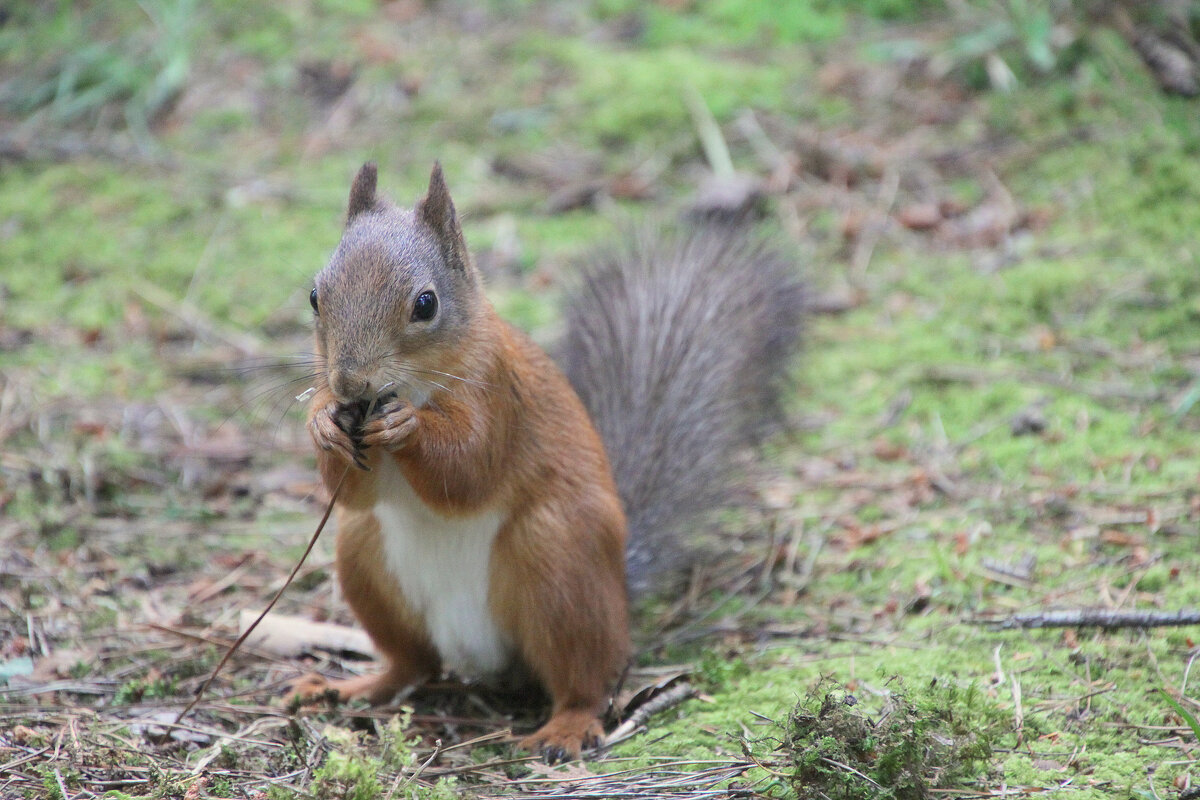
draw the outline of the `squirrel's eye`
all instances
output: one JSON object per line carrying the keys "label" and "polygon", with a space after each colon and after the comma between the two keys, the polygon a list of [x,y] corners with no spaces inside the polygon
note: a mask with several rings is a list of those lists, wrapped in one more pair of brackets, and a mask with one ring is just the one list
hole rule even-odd
{"label": "squirrel's eye", "polygon": [[318,302],[318,293],[315,287],[311,291],[309,299],[314,313],[319,313]]}
{"label": "squirrel's eye", "polygon": [[429,321],[435,317],[438,307],[438,303],[436,295],[431,291],[424,291],[415,299],[412,315],[413,321]]}

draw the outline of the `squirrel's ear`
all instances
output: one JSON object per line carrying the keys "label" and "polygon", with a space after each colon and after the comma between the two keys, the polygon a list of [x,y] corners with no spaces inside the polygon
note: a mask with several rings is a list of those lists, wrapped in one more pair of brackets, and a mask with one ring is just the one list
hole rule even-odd
{"label": "squirrel's ear", "polygon": [[435,162],[430,178],[427,194],[417,204],[416,215],[435,232],[444,254],[451,266],[465,268],[467,263],[467,251],[454,205],[444,179],[443,172],[439,162]]}
{"label": "squirrel's ear", "polygon": [[367,162],[361,167],[354,180],[350,191],[347,216],[347,224],[362,213],[372,210],[376,207],[377,165],[373,162]]}

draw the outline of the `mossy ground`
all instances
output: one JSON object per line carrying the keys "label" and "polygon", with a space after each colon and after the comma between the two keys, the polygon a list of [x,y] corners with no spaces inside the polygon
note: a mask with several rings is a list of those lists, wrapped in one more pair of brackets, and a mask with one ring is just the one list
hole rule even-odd
{"label": "mossy ground", "polygon": [[[762,762],[736,781],[760,793],[795,794],[781,725],[822,680],[838,681],[877,719],[898,676],[906,686],[953,685],[984,709],[992,758],[960,791],[1105,797],[1171,797],[1197,776],[1195,736],[1156,689],[1196,712],[1195,629],[993,631],[980,619],[1045,608],[1200,608],[1200,246],[1200,115],[1195,101],[1163,95],[1125,43],[1103,25],[1068,16],[1079,36],[1068,60],[1006,93],[970,89],[971,63],[942,78],[878,54],[914,37],[935,52],[954,52],[957,33],[905,2],[864,2],[858,14],[818,1],[789,3],[764,18],[758,4],[521,3],[160,3],[109,14],[102,4],[21,9],[0,31],[3,125],[27,155],[0,164],[0,541],[0,667],[9,681],[0,729],[1,792],[175,796],[196,785],[202,759],[212,775],[198,796],[311,793],[324,797],[469,790],[532,774],[493,742],[444,755],[408,781],[434,751],[509,723],[460,700],[464,724],[413,717],[413,742],[358,711],[286,721],[261,688],[302,668],[244,656],[217,688],[235,699],[200,713],[201,738],[163,736],[145,716],[188,697],[219,652],[211,643],[232,631],[237,608],[258,608],[304,544],[320,511],[299,413],[305,370],[269,367],[306,359],[309,280],[336,242],[348,179],[364,159],[379,160],[387,193],[404,203],[419,195],[432,160],[441,159],[498,307],[548,345],[558,329],[554,301],[576,257],[631,221],[674,216],[698,185],[704,158],[684,96],[694,87],[715,114],[739,169],[773,177],[765,225],[795,247],[818,296],[851,299],[813,319],[797,372],[796,433],[769,443],[761,490],[693,581],[692,602],[645,608],[639,620],[643,664],[685,663],[703,693],[590,767],[593,773],[682,761]],[[292,613],[347,618],[331,589],[328,541],[286,605]],[[578,208],[548,210],[550,194],[589,180],[603,187]],[[69,67],[77,82],[52,103],[12,105],[61,81]],[[168,36],[167,11],[189,16],[188,36]],[[935,227],[914,224],[916,207],[935,205]],[[127,749],[133,739],[157,747],[153,763]],[[173,102],[156,106],[155,85],[178,86]]]}

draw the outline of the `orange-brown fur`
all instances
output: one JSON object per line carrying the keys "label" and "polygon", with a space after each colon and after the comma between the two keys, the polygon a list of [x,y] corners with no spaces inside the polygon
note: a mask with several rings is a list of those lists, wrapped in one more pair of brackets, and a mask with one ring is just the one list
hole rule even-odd
{"label": "orange-brown fur", "polygon": [[[626,523],[604,448],[576,394],[550,359],[529,339],[498,318],[481,292],[466,291],[467,305],[452,311],[470,322],[453,346],[423,346],[409,356],[423,367],[457,377],[432,390],[422,406],[396,402],[367,417],[357,442],[334,422],[347,397],[338,397],[334,388],[354,383],[344,374],[318,385],[309,414],[322,478],[331,489],[345,475],[337,507],[337,571],[344,597],[388,663],[380,675],[332,684],[340,695],[384,703],[398,690],[439,674],[440,659],[419,615],[413,613],[383,558],[380,524],[372,510],[377,499],[375,475],[381,459],[393,459],[421,502],[447,517],[500,508],[503,522],[492,546],[487,601],[497,627],[510,639],[521,663],[550,693],[553,704],[550,720],[522,743],[553,758],[572,757],[601,738],[600,713],[629,653],[624,560]],[[462,242],[454,212],[437,170],[428,195],[416,214],[455,248]],[[351,216],[375,207],[373,170],[365,187],[362,172],[351,195]],[[318,348],[327,359],[333,344],[318,336]],[[368,273],[379,280],[387,280],[383,262]],[[328,375],[353,366],[328,363]],[[352,464],[358,458],[368,471]]]}

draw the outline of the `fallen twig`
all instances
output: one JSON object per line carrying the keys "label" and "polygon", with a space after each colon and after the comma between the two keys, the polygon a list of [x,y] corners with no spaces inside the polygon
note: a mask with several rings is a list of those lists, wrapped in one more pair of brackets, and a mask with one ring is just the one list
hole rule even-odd
{"label": "fallen twig", "polygon": [[682,682],[654,697],[639,707],[621,724],[605,737],[604,746],[609,746],[628,737],[646,722],[649,717],[680,704],[694,695],[696,691],[691,684],[686,682]]}
{"label": "fallen twig", "polygon": [[24,135],[7,135],[0,138],[0,161],[27,162],[66,162],[89,158],[108,160],[156,169],[175,169],[178,165],[178,160],[167,155],[150,154],[131,143],[121,141],[116,137],[87,136],[66,132],[52,136],[46,130]]}
{"label": "fallen twig", "polygon": [[1097,627],[1105,629],[1165,627],[1169,626],[1200,625],[1200,609],[1187,609],[1172,611],[1129,611],[1098,609],[1072,609],[1068,610],[1033,612],[1013,615],[1002,619],[979,618],[973,621],[977,624],[985,624],[996,630],[1065,627]]}

